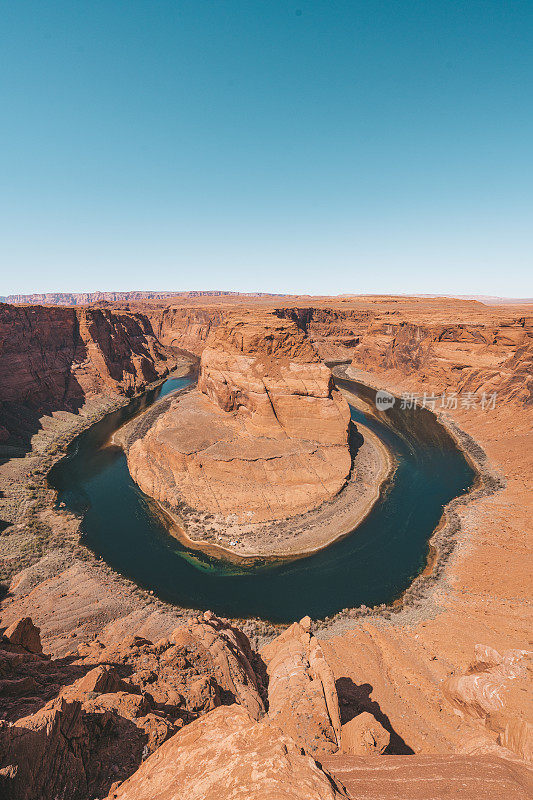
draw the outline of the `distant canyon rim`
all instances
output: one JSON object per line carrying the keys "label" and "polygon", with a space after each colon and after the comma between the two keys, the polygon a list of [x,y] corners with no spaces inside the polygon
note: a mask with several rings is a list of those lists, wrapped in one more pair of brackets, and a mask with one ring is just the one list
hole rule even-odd
{"label": "distant canyon rim", "polygon": [[[483,775],[492,774],[492,796],[527,797],[525,764],[532,759],[530,563],[533,400],[533,314],[531,304],[487,305],[470,299],[382,297],[311,298],[190,294],[170,297],[127,296],[61,305],[19,302],[0,304],[0,536],[5,594],[2,602],[3,650],[0,695],[12,724],[45,740],[55,724],[68,726],[73,702],[85,732],[79,736],[80,760],[63,772],[78,786],[124,798],[137,797],[163,766],[177,785],[182,778],[168,766],[190,751],[201,761],[209,739],[245,755],[251,742],[267,761],[279,728],[286,737],[287,773],[273,777],[296,797],[357,797],[370,780],[362,761],[371,751],[376,778],[391,757],[405,786],[441,771],[460,797],[482,797]],[[327,364],[344,363],[347,376],[397,394],[455,395],[458,403],[434,409],[441,420],[476,461],[486,479],[469,502],[452,509],[455,540],[433,583],[415,583],[408,605],[385,615],[369,610],[353,616],[340,615],[323,628],[306,621],[275,638],[270,626],[252,621],[240,623],[253,645],[211,618],[194,622],[194,613],[166,605],[113,572],[79,544],[77,518],[55,507],[45,475],[75,434],[174,370],[187,371],[191,353],[200,359],[198,389],[182,395],[127,445],[131,474],[144,492],[175,510],[180,504],[225,519],[234,512],[238,523],[267,525],[308,512],[342,494],[353,465],[349,449],[347,402],[333,386]],[[151,753],[141,767],[142,749],[118,753],[120,787],[102,762],[97,775],[94,724],[102,726],[108,709]],[[9,766],[18,739],[2,728],[0,783],[10,797],[31,797]],[[130,665],[134,678],[94,676],[69,699],[62,688],[103,664]],[[137,661],[143,648],[154,676],[152,701],[146,698],[148,680]],[[312,667],[287,689],[295,655]],[[43,661],[27,618],[40,627],[42,642],[53,661]],[[159,657],[168,650],[180,688]],[[385,748],[390,753],[415,752],[410,767],[400,755],[376,756]],[[268,699],[261,687],[262,662],[270,675]],[[482,394],[496,396],[494,409],[481,409]],[[192,688],[191,663],[206,681]],[[230,747],[227,730],[243,731]],[[312,759],[301,762],[300,746]],[[122,643],[133,633],[142,640]],[[190,633],[172,633],[182,624]]]}

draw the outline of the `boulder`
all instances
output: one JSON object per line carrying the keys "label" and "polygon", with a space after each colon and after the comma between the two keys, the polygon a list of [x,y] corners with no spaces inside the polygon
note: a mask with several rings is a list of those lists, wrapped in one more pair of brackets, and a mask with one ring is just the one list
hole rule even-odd
{"label": "boulder", "polygon": [[194,713],[206,713],[221,705],[220,689],[215,679],[211,676],[201,676],[190,684],[188,691],[187,704],[188,709]]}
{"label": "boulder", "polygon": [[82,678],[75,683],[77,690],[81,692],[89,692],[106,693],[118,691],[123,688],[123,683],[113,668],[107,665],[101,665],[91,670]]}
{"label": "boulder", "polygon": [[13,623],[4,631],[4,635],[12,644],[21,646],[26,650],[32,653],[39,654],[43,653],[40,637],[40,629],[34,625],[30,617],[26,617],[18,620]]}
{"label": "boulder", "polygon": [[342,726],[341,735],[341,748],[343,752],[358,756],[378,755],[384,752],[390,741],[390,733],[384,729],[380,723],[369,712],[362,712],[346,723]]}

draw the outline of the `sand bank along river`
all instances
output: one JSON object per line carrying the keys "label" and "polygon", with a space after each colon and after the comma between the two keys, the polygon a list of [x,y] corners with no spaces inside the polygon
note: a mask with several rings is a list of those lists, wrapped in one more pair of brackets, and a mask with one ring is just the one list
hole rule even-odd
{"label": "sand bank along river", "polygon": [[257,563],[252,567],[238,566],[187,548],[169,534],[150,503],[131,480],[123,451],[109,442],[113,433],[135,414],[163,396],[191,384],[191,378],[170,378],[159,388],[110,415],[82,434],[71,444],[66,458],[57,464],[50,474],[50,482],[58,492],[58,501],[82,516],[83,542],[115,569],[167,601],[185,607],[206,608],[233,618],[256,616],[276,622],[289,622],[308,614],[318,619],[344,608],[390,602],[400,595],[426,564],[429,538],[440,520],[445,504],[470,488],[476,475],[453,440],[430,412],[421,409],[405,410],[395,407],[379,414],[367,413],[374,393],[356,382],[338,382],[352,393],[351,419],[370,430],[392,454],[397,468],[372,510],[354,532],[326,548],[299,560],[287,562]]}

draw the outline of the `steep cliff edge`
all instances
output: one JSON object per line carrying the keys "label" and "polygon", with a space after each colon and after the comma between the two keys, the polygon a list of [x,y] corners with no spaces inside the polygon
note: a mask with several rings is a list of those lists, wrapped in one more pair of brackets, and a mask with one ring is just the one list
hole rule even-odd
{"label": "steep cliff edge", "polygon": [[330,371],[321,362],[315,350],[299,328],[291,322],[277,319],[271,315],[252,314],[241,318],[234,318],[220,324],[213,332],[202,354],[198,388],[215,404],[225,412],[235,411],[241,416],[247,429],[252,434],[278,439],[302,439],[346,447],[349,418],[348,406],[334,386]]}
{"label": "steep cliff edge", "polygon": [[413,376],[419,388],[424,380],[437,391],[452,389],[459,391],[497,391],[501,397],[529,402],[533,400],[533,318],[527,306],[489,309],[478,303],[444,299],[429,301],[409,299],[375,298],[368,302],[339,303],[336,307],[305,306],[279,307],[276,312],[280,317],[293,319],[306,333],[322,358],[327,361],[353,361],[354,368],[370,371],[392,371],[399,377]]}
{"label": "steep cliff edge", "polygon": [[387,372],[403,379],[415,379],[417,388],[426,385],[428,393],[454,390],[458,392],[497,393],[501,400],[533,403],[533,318],[521,317],[492,326],[457,324],[442,325],[416,324],[409,322],[374,324],[360,339],[353,351],[353,368],[376,372]]}
{"label": "steep cliff edge", "polygon": [[129,450],[128,463],[133,478],[147,494],[178,509],[182,502],[195,509],[249,523],[270,521],[305,512],[337,494],[344,484],[351,467],[351,459],[348,443],[349,407],[334,386],[329,370],[324,366],[300,329],[290,320],[281,320],[270,314],[232,315],[212,332],[202,354],[198,390],[178,399]]}
{"label": "steep cliff edge", "polygon": [[226,313],[223,308],[215,306],[202,307],[169,305],[165,307],[156,307],[146,308],[146,312],[149,318],[155,333],[163,345],[181,349],[195,354],[200,355],[211,332],[223,319]]}
{"label": "steep cliff edge", "polygon": [[77,410],[90,395],[131,395],[164,375],[176,362],[170,351],[159,343],[146,314],[105,309],[0,305],[0,411],[1,439],[18,441],[24,436],[25,418],[34,413],[48,413],[58,409]]}
{"label": "steep cliff edge", "polygon": [[[323,645],[337,678],[345,683],[347,704],[353,698],[363,709],[377,709],[402,741],[417,752],[489,753],[503,746],[526,758],[531,746],[533,712],[518,670],[507,686],[503,686],[508,655],[527,649],[531,624],[531,578],[530,574],[533,411],[531,400],[531,360],[532,330],[530,318],[489,314],[485,323],[457,322],[451,313],[448,326],[441,321],[446,309],[441,309],[438,322],[407,319],[377,326],[360,339],[348,375],[375,387],[423,400],[425,394],[436,399],[434,410],[477,462],[485,476],[473,499],[449,516],[455,548],[436,577],[429,574],[425,598],[417,589],[408,593],[415,605],[393,616],[391,625],[381,625],[378,620],[362,621],[350,631],[339,624],[338,635]],[[492,652],[495,669],[469,667],[473,651],[489,645],[504,655]],[[466,741],[458,717],[478,720],[478,741]],[[457,713],[445,713],[438,689],[446,684]],[[494,405],[482,406],[482,393],[496,393]],[[494,706],[487,711],[482,705],[491,693]],[[523,699],[520,713],[513,691]]]}

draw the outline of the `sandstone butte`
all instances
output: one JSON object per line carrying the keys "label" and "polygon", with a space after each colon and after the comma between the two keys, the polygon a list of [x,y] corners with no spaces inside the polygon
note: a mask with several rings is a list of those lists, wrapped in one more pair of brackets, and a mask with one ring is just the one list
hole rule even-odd
{"label": "sandstone butte", "polygon": [[[531,797],[531,611],[531,503],[533,464],[533,333],[531,305],[487,306],[474,301],[431,298],[198,298],[119,302],[101,311],[106,324],[92,325],[91,340],[104,361],[86,357],[92,346],[77,351],[76,314],[97,309],[1,306],[0,393],[5,461],[0,466],[0,546],[5,568],[7,594],[2,602],[0,656],[0,794],[6,798],[99,797],[130,799],[157,796],[172,798],[254,798],[306,800],[323,797],[485,800]],[[274,638],[266,625],[249,621],[242,624],[256,642],[252,647],[235,624],[166,607],[75,549],[77,520],[51,508],[48,493],[35,494],[49,447],[74,429],[90,398],[119,397],[147,382],[129,366],[139,344],[151,374],[164,374],[179,347],[200,354],[217,326],[235,314],[252,312],[294,321],[323,359],[347,361],[351,375],[368,384],[396,392],[459,393],[457,408],[435,409],[477,463],[483,478],[469,501],[454,510],[453,531],[435,572],[416,581],[396,614],[341,615],[312,633],[309,619]],[[463,393],[497,392],[496,407],[488,412],[460,402]],[[105,345],[104,329],[125,346],[121,353]],[[122,325],[142,325],[145,331],[130,338]],[[8,458],[16,448],[29,451],[25,458]],[[267,634],[268,642],[260,651],[256,636]],[[331,687],[337,694],[340,734]],[[69,374],[81,376],[70,392]]]}
{"label": "sandstone butte", "polygon": [[316,351],[293,319],[281,319],[271,314],[232,315],[211,333],[201,356],[198,390],[179,398],[128,451],[128,463],[131,475],[145,493],[175,509],[183,502],[194,509],[245,523],[272,521],[308,511],[335,496],[343,486],[352,466],[348,444],[349,408],[347,402],[334,387],[330,371],[320,360]]}

